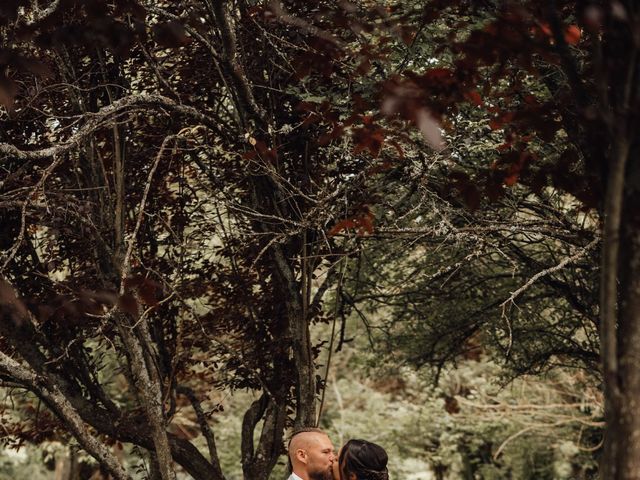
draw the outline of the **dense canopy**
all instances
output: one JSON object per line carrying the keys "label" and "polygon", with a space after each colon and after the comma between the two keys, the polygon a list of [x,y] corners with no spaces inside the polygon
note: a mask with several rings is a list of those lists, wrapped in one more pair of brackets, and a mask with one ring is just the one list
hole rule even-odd
{"label": "dense canopy", "polygon": [[[605,444],[593,449],[603,479],[632,479],[640,469],[640,416],[634,407],[640,385],[635,363],[640,356],[639,292],[640,246],[637,188],[638,38],[640,14],[634,1],[499,1],[431,0],[420,2],[56,0],[4,0],[0,9],[0,386],[13,401],[0,404],[0,443],[10,448],[55,441],[76,443],[116,480],[135,477],[112,447],[126,445],[128,455],[146,459],[149,478],[167,480],[186,474],[196,479],[229,479],[221,461],[228,446],[215,442],[219,395],[251,392],[238,429],[241,468],[245,479],[267,479],[283,456],[286,434],[292,428],[322,425],[325,392],[332,366],[350,344],[369,349],[394,368],[427,371],[437,385],[445,371],[469,360],[500,364],[502,385],[521,376],[576,373],[604,396]],[[447,414],[456,414],[473,393],[461,386],[443,394]]]}

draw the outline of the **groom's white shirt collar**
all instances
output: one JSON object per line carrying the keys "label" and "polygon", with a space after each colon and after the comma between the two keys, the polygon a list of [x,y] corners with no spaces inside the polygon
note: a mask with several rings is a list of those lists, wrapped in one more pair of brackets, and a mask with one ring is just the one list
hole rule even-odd
{"label": "groom's white shirt collar", "polygon": [[293,472],[289,478],[289,480],[302,480],[301,477],[298,476],[294,473]]}

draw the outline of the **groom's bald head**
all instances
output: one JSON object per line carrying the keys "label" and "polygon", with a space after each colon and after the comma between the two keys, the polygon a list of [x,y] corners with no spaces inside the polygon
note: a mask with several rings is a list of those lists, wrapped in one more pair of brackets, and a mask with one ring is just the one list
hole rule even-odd
{"label": "groom's bald head", "polygon": [[327,434],[321,430],[316,428],[306,428],[294,432],[289,441],[288,452],[293,472],[304,480],[328,480],[332,479],[332,464],[335,456],[332,443]]}
{"label": "groom's bald head", "polygon": [[298,448],[304,448],[318,441],[318,437],[327,436],[321,429],[317,428],[305,428],[294,432],[289,441],[289,452]]}

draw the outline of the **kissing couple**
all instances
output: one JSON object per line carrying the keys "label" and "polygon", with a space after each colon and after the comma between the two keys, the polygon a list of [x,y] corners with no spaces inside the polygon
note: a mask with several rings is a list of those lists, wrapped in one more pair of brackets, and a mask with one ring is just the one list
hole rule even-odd
{"label": "kissing couple", "polygon": [[387,462],[388,458],[386,451],[381,446],[365,440],[355,439],[347,441],[336,456],[333,444],[325,432],[317,428],[306,428],[295,431],[290,438],[288,446],[288,452],[291,474],[288,480],[388,480]]}

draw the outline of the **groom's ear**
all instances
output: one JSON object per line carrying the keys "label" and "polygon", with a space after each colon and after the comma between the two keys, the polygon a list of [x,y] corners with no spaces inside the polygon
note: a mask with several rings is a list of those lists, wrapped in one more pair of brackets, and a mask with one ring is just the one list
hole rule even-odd
{"label": "groom's ear", "polygon": [[305,464],[308,462],[307,455],[306,451],[303,449],[298,449],[295,451],[295,455],[297,459],[301,462]]}

